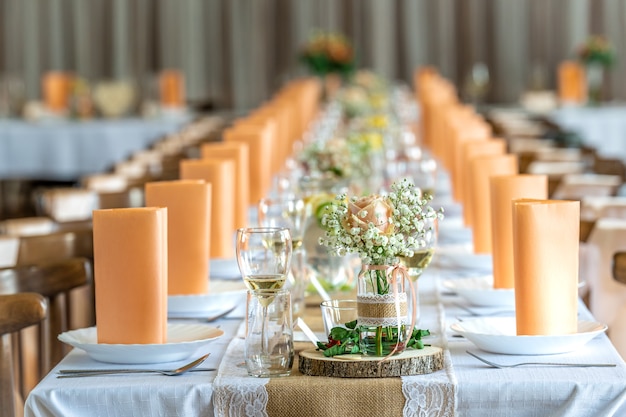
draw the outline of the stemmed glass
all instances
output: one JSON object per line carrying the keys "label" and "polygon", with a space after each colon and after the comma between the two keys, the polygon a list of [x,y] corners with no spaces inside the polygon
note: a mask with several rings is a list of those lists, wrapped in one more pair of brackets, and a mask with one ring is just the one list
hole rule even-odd
{"label": "stemmed glass", "polygon": [[263,326],[261,330],[261,357],[270,357],[271,352],[268,347],[267,327],[268,323],[268,308],[275,298],[271,295],[282,288],[286,280],[290,267],[292,252],[292,241],[289,229],[277,227],[261,227],[257,228],[242,228],[237,230],[236,241],[236,254],[237,262],[245,284],[252,291],[262,307],[262,314]]}
{"label": "stemmed glass", "polygon": [[237,230],[236,247],[236,256],[239,268],[246,285],[250,290],[277,290],[283,287],[290,267],[292,251],[292,240],[290,230],[286,228],[276,227],[261,227],[257,228],[242,228]]}
{"label": "stemmed glass", "polygon": [[399,257],[398,259],[400,264],[407,268],[409,278],[413,284],[413,289],[415,296],[415,304],[410,303],[409,307],[415,310],[416,324],[419,319],[419,295],[417,282],[419,278],[432,261],[437,241],[438,232],[437,227],[438,223],[437,218],[425,219],[425,226],[423,235],[417,239],[417,246],[414,250],[413,256],[409,257]]}
{"label": "stemmed glass", "polygon": [[292,293],[292,306],[294,311],[294,315],[299,315],[304,306],[304,293],[307,285],[306,278],[306,274],[304,270],[305,256],[304,249],[302,245],[306,218],[306,207],[304,201],[300,198],[289,195],[272,198],[267,198],[261,199],[258,205],[258,219],[260,227],[281,227],[289,229],[291,235],[292,247],[292,268],[288,271],[287,278],[287,285]]}
{"label": "stemmed glass", "polygon": [[408,269],[410,279],[415,283],[432,261],[437,241],[437,218],[432,218],[430,219],[425,219],[424,230],[423,236],[416,239],[417,241],[413,256],[409,257],[399,257],[399,262]]}

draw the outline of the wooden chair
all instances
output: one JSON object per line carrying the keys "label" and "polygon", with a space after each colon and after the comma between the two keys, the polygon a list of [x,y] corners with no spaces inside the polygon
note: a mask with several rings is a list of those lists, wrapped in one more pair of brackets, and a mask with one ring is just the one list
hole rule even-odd
{"label": "wooden chair", "polygon": [[47,309],[45,300],[41,295],[34,293],[20,293],[8,295],[0,295],[0,413],[0,417],[14,417],[20,414],[23,403],[23,397],[19,402],[16,398],[20,393],[15,379],[11,335],[27,327],[40,323],[46,317]]}
{"label": "wooden chair", "polygon": [[72,228],[67,230],[61,230],[47,234],[34,236],[24,236],[20,238],[17,265],[29,265],[76,257],[93,258],[93,233],[90,223],[88,226]]}
{"label": "wooden chair", "polygon": [[621,284],[626,284],[626,251],[618,251],[613,255],[612,270],[613,279],[618,282],[623,283]]}
{"label": "wooden chair", "polygon": [[596,222],[596,220],[587,220],[581,219],[580,222],[579,237],[579,241],[582,242],[586,242]]}
{"label": "wooden chair", "polygon": [[[25,370],[33,367],[23,361],[19,368],[21,373],[22,391],[26,394],[34,384],[55,365],[70,349],[57,339],[58,334],[69,329],[72,305],[69,301],[69,294],[72,290],[92,284],[92,271],[89,261],[84,258],[72,258],[38,265],[20,266],[10,268],[0,269],[0,294],[13,294],[23,292],[34,292],[40,294],[48,300],[49,310],[49,317],[43,321],[36,336],[38,349],[37,354],[39,359],[37,369],[27,373],[28,377],[24,376]],[[21,334],[17,342],[20,352],[26,352],[28,347],[32,350],[32,346],[22,346],[21,339],[29,336]]]}

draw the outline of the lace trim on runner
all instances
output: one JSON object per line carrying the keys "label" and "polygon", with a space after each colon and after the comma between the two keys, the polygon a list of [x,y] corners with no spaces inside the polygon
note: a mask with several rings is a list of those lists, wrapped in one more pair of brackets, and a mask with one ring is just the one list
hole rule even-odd
{"label": "lace trim on runner", "polygon": [[266,409],[268,401],[268,395],[265,385],[269,382],[269,378],[256,378],[248,376],[246,367],[241,365],[244,360],[244,341],[236,336],[228,346],[213,385],[214,414],[218,417],[236,417],[240,416],[253,417],[268,417]]}
{"label": "lace trim on runner", "polygon": [[432,344],[444,348],[444,369],[429,375],[426,379],[421,375],[402,377],[402,390],[406,401],[403,410],[403,417],[423,417],[427,416],[438,417],[455,417],[456,401],[456,391],[457,381],[454,373],[445,335],[445,317],[439,293],[438,286],[436,286],[435,294],[437,301],[437,328],[432,333],[438,335]]}

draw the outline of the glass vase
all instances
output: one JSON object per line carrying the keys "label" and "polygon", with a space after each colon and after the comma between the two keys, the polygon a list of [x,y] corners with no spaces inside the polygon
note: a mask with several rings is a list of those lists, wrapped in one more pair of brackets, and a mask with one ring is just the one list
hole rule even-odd
{"label": "glass vase", "polygon": [[397,273],[398,268],[387,265],[363,265],[357,281],[357,294],[358,324],[360,335],[359,342],[361,353],[370,356],[386,356],[398,354],[405,350],[408,341],[412,332],[412,327],[415,321],[408,309],[408,297],[406,292],[404,275]]}
{"label": "glass vase", "polygon": [[605,69],[603,65],[599,63],[594,63],[587,64],[586,69],[586,73],[588,93],[588,99],[591,104],[596,104],[601,103],[602,99],[604,76]]}

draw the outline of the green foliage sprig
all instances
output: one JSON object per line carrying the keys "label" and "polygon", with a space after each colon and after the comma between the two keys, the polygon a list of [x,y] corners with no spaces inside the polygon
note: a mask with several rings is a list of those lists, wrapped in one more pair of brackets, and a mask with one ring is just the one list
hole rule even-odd
{"label": "green foliage sprig", "polygon": [[[318,350],[322,351],[325,357],[331,357],[344,354],[356,354],[361,353],[359,347],[359,337],[360,329],[355,320],[345,324],[346,328],[340,327],[335,327],[331,329],[328,343],[317,342]],[[407,348],[422,349],[428,345],[423,343],[422,338],[430,335],[430,331],[426,329],[418,329],[414,329],[410,338],[407,343]],[[396,330],[394,327],[392,330]]]}

